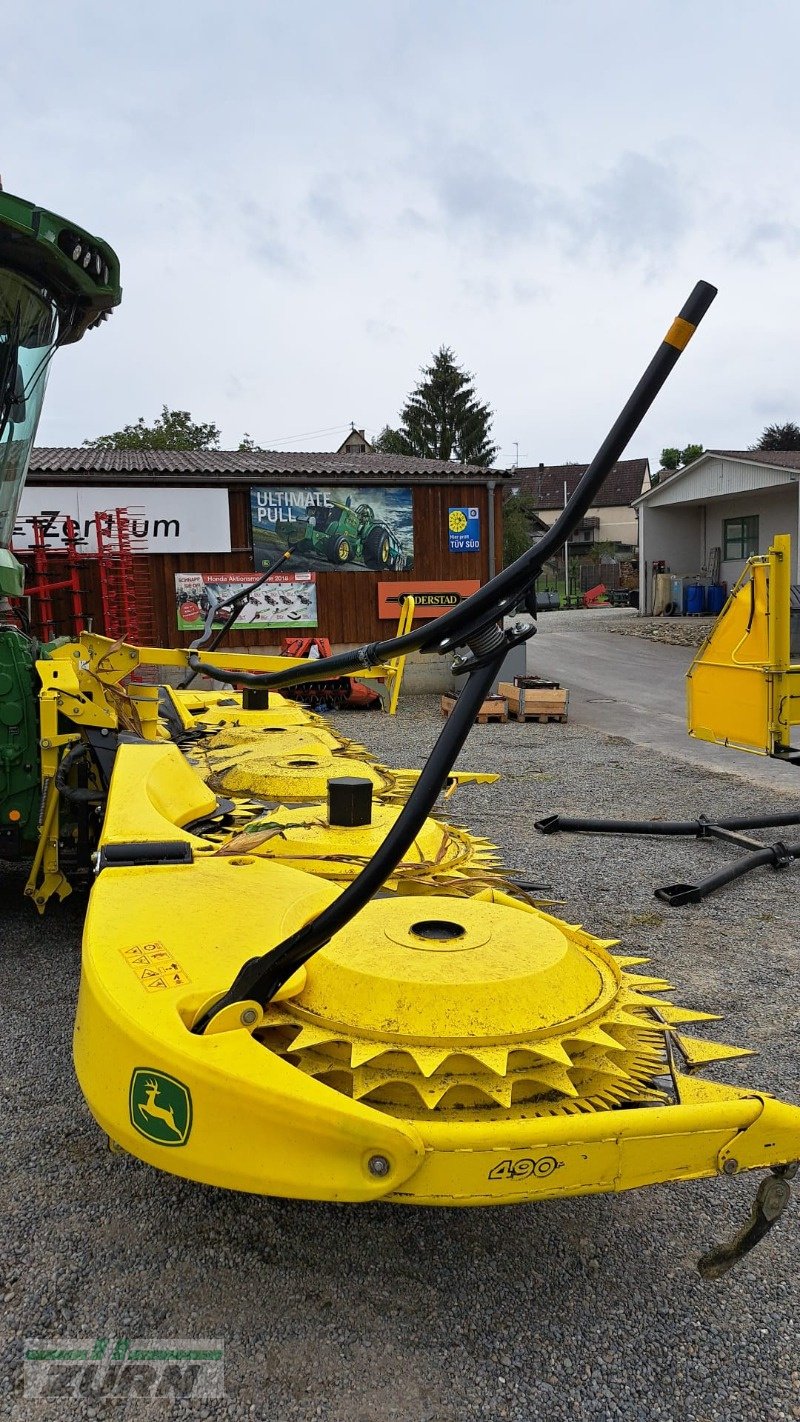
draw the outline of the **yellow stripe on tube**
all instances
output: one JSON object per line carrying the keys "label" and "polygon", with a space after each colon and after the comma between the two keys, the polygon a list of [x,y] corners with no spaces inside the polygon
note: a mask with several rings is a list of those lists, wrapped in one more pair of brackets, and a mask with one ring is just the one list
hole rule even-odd
{"label": "yellow stripe on tube", "polygon": [[685,349],[695,330],[695,326],[681,317],[676,317],[664,338],[665,343],[669,344],[681,351]]}

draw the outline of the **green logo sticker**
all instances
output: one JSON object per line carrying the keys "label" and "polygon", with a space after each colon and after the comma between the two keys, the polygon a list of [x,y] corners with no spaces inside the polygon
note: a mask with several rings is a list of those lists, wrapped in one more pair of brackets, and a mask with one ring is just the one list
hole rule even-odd
{"label": "green logo sticker", "polygon": [[131,1078],[129,1102],[130,1120],[135,1129],[150,1141],[167,1146],[183,1146],[188,1139],[192,1123],[192,1104],[189,1090],[183,1083],[161,1071],[149,1068],[135,1068]]}

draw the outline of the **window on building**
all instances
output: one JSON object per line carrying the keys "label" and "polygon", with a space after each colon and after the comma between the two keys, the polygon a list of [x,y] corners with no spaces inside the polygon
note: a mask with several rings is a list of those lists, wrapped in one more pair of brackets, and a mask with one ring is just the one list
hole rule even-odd
{"label": "window on building", "polygon": [[758,553],[758,533],[759,519],[757,515],[723,520],[724,560],[729,561],[742,560]]}

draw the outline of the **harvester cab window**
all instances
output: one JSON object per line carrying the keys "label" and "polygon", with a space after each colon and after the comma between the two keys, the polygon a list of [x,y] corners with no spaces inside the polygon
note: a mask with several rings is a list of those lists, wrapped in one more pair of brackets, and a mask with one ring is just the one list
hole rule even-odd
{"label": "harvester cab window", "polygon": [[46,294],[13,272],[0,273],[0,547],[10,547],[19,502],[42,406],[50,358],[55,348],[58,322],[55,306]]}

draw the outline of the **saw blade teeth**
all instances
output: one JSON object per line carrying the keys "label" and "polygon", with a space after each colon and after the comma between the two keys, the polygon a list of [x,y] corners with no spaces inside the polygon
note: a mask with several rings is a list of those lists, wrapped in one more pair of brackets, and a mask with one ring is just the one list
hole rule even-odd
{"label": "saw blade teeth", "polygon": [[292,1043],[291,1051],[295,1052],[317,1047],[326,1043],[343,1040],[341,1032],[328,1030],[304,1023],[299,1033]]}
{"label": "saw blade teeth", "polygon": [[386,1085],[397,1081],[397,1072],[381,1072],[375,1069],[365,1069],[359,1068],[352,1072],[352,1096],[354,1100],[359,1100],[370,1093]]}
{"label": "saw blade teeth", "polygon": [[529,1049],[534,1052],[546,1062],[570,1068],[572,1064],[572,1059],[560,1041],[542,1041],[536,1040],[530,1044]]}
{"label": "saw blade teeth", "polygon": [[482,1048],[470,1047],[465,1049],[465,1054],[479,1064],[485,1067],[497,1076],[504,1077],[508,1071],[509,1049],[504,1047],[496,1047]]}
{"label": "saw blade teeth", "polygon": [[655,992],[664,992],[673,990],[674,985],[662,978],[638,974],[625,974],[624,981],[624,986],[638,991]]}
{"label": "saw blade teeth", "polygon": [[611,955],[618,966],[624,968],[648,964],[651,960],[647,957],[612,954]]}
{"label": "saw blade teeth", "polygon": [[507,1109],[512,1105],[513,1084],[509,1079],[501,1083],[482,1083],[481,1089],[492,1099],[503,1108]]}
{"label": "saw blade teeth", "polygon": [[661,998],[653,996],[648,993],[638,991],[629,988],[623,1000],[625,1007],[650,1007],[654,1008],[660,1012],[664,1004]]}
{"label": "saw blade teeth", "polygon": [[450,1049],[418,1046],[406,1046],[402,1049],[413,1059],[425,1079],[430,1078],[452,1053]]}
{"label": "saw blade teeth", "polygon": [[632,1078],[629,1072],[613,1061],[604,1053],[598,1050],[591,1050],[586,1052],[576,1065],[576,1069],[591,1076],[609,1077],[616,1081],[625,1081],[630,1082]]}
{"label": "saw blade teeth", "polygon": [[752,1049],[741,1048],[701,1038],[695,1038],[675,1033],[675,1040],[681,1052],[692,1066],[698,1066],[729,1059],[757,1055]]}
{"label": "saw blade teeth", "polygon": [[374,1061],[389,1050],[386,1043],[363,1039],[353,1039],[350,1044],[350,1064],[353,1069]]}
{"label": "saw blade teeth", "polygon": [[577,1031],[566,1039],[581,1046],[598,1047],[606,1051],[625,1052],[627,1048],[598,1025],[591,1025]]}
{"label": "saw blade teeth", "polygon": [[664,1003],[661,1008],[662,1015],[668,1023],[675,1024],[701,1022],[721,1021],[722,1017],[718,1014],[685,1008],[669,1003]]}
{"label": "saw blade teeth", "polygon": [[[516,1054],[510,1054],[508,1076],[514,1083],[522,1083],[534,1086],[537,1090],[547,1093],[551,1092],[569,1095],[573,1094],[571,1077],[567,1068],[558,1064],[527,1060],[520,1064],[516,1058]],[[526,1058],[532,1054],[525,1053]]]}
{"label": "saw blade teeth", "polygon": [[668,1025],[648,1016],[636,1016],[622,1008],[615,1008],[607,1020],[607,1027],[618,1027],[634,1028],[637,1032],[648,1031],[669,1031]]}
{"label": "saw blade teeth", "polygon": [[442,1078],[437,1082],[426,1080],[414,1080],[413,1087],[425,1106],[430,1110],[434,1110],[448,1091],[457,1084],[452,1077]]}
{"label": "saw blade teeth", "polygon": [[543,1091],[556,1092],[567,1099],[577,1097],[579,1093],[566,1069],[556,1067],[540,1070],[535,1066],[511,1077],[512,1086],[520,1088],[525,1087],[532,1089],[532,1093]]}

